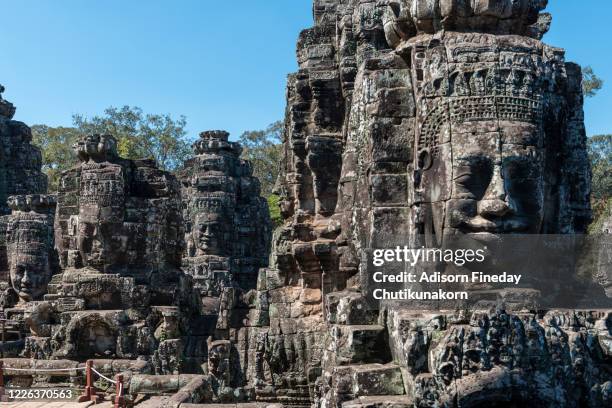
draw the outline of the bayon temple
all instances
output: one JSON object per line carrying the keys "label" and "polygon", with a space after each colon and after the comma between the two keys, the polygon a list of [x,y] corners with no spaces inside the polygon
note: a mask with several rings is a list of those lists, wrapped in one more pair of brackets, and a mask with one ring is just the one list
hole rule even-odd
{"label": "bayon temple", "polygon": [[[194,144],[194,154],[175,175],[160,169],[153,160],[128,160],[119,156],[114,135],[84,135],[73,148],[79,164],[62,174],[58,192],[49,194],[39,149],[31,144],[31,129],[13,119],[15,106],[0,97],[0,303],[2,307],[2,368],[5,387],[68,387],[92,394],[83,369],[88,365],[107,378],[123,377],[121,404],[143,407],[254,406],[340,408],[510,408],[514,407],[595,408],[612,406],[612,308],[610,304],[610,253],[604,253],[598,263],[602,297],[590,307],[562,308],[537,307],[547,285],[536,282],[511,290],[489,287],[470,288],[480,301],[469,307],[382,301],[374,307],[368,299],[368,255],[378,248],[398,242],[443,247],[458,236],[481,238],[515,234],[581,235],[591,222],[589,161],[587,156],[580,66],[565,61],[564,51],[541,42],[552,21],[543,0],[313,0],[314,26],[299,34],[297,50],[299,70],[288,77],[283,156],[276,192],[281,198],[282,225],[273,231],[265,199],[249,162],[241,158],[242,148],[223,131],[205,131]],[[99,375],[94,387],[101,398],[111,398],[116,388]]]}

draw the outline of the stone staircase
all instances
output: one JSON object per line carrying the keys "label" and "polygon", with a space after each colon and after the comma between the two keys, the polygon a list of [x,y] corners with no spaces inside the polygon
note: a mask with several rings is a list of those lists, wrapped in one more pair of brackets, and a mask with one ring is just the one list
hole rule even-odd
{"label": "stone staircase", "polygon": [[331,406],[341,406],[345,408],[368,407],[395,407],[400,408],[412,406],[412,401],[406,394],[401,368],[393,361],[389,346],[387,329],[378,323],[378,311],[371,311],[360,293],[344,291],[326,295],[326,318],[331,327],[331,343],[327,345],[326,366],[331,368],[327,371],[329,386],[324,398],[329,400]]}

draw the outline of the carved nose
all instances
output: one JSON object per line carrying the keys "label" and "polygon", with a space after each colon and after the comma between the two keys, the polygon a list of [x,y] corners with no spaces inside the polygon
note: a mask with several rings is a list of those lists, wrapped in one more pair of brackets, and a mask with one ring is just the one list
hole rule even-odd
{"label": "carved nose", "polygon": [[30,284],[32,282],[30,278],[30,274],[26,271],[23,278],[23,284]]}
{"label": "carved nose", "polygon": [[507,202],[501,199],[497,198],[495,199],[487,200],[483,200],[478,203],[478,211],[479,215],[486,217],[501,217],[509,213],[511,209]]}
{"label": "carved nose", "polygon": [[478,214],[485,217],[487,216],[492,217],[500,217],[505,215],[511,211],[511,208],[507,200],[505,185],[501,173],[501,165],[497,164],[494,167],[491,181],[482,200],[478,204]]}

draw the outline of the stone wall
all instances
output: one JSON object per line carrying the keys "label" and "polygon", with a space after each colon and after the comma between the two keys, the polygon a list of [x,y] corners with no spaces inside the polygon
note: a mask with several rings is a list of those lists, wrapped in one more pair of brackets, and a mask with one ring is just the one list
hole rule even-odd
{"label": "stone wall", "polygon": [[12,120],[16,109],[11,103],[3,99],[1,95],[5,88],[0,85],[0,215],[7,215],[10,211],[7,205],[8,196],[23,194],[42,194],[47,192],[47,180],[45,175],[41,172],[42,162],[41,150],[31,144],[32,138],[31,130],[24,123]]}

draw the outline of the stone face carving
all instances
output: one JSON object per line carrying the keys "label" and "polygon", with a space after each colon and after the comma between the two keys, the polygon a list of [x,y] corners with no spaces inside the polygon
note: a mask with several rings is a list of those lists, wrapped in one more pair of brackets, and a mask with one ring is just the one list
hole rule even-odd
{"label": "stone face carving", "polygon": [[[42,302],[28,302],[21,313],[32,334],[26,341],[23,356],[41,358],[63,358],[83,360],[89,358],[147,358],[156,373],[171,373],[181,371],[188,360],[202,361],[206,356],[185,353],[185,344],[189,344],[190,320],[199,314],[200,303],[190,278],[180,270],[181,255],[184,247],[179,183],[173,175],[158,169],[150,160],[124,160],[117,155],[115,138],[109,135],[90,135],[82,139],[73,147],[81,163],[63,174],[60,182],[54,226],[56,247],[61,265],[61,272],[53,276]],[[22,208],[25,204],[17,199],[10,202],[20,210],[12,215],[8,225],[9,250],[15,237],[26,236],[21,230],[39,238],[46,235],[21,225],[33,217]],[[11,275],[18,277],[29,252],[17,249],[16,268],[11,268]],[[32,289],[31,299],[40,294]],[[40,261],[39,268],[46,266]]]}
{"label": "stone face carving", "polygon": [[[589,190],[590,176],[586,154],[579,67],[564,61],[563,51],[539,42],[550,24],[550,15],[542,14],[546,1],[336,1],[314,0],[314,28],[303,31],[298,42],[299,72],[289,77],[283,169],[278,185],[284,224],[275,232],[270,267],[261,271],[258,292],[265,294],[268,320],[257,331],[266,341],[249,346],[258,397],[316,406],[365,406],[393,404],[423,407],[479,406],[485,401],[492,406],[536,401],[542,406],[596,406],[605,398],[606,377],[595,374],[605,361],[579,344],[609,338],[608,316],[578,312],[540,319],[536,312],[488,311],[460,314],[408,310],[393,304],[369,312],[363,294],[367,273],[367,253],[374,248],[396,243],[420,245],[423,234],[430,245],[442,245],[452,235],[495,236],[506,233],[582,234],[590,221]],[[587,360],[586,377],[553,375],[554,367],[580,365]],[[539,392],[533,381],[541,374],[564,395]],[[558,319],[573,320],[589,334],[575,339]],[[584,360],[574,361],[551,350],[556,348],[584,350]],[[576,384],[585,392],[579,396],[570,392]]]}
{"label": "stone face carving", "polygon": [[259,181],[253,177],[250,163],[240,158],[242,149],[238,143],[228,141],[229,133],[222,131],[208,131],[200,134],[200,138],[194,145],[195,156],[187,161],[179,176],[183,186],[184,217],[186,224],[185,239],[187,246],[183,262],[183,269],[192,276],[204,296],[219,296],[224,287],[235,285],[247,291],[255,288],[259,268],[267,265],[271,224],[266,200],[259,196],[260,188]]}
{"label": "stone face carving", "polygon": [[[470,233],[551,233],[584,232],[590,219],[588,196],[589,175],[586,160],[568,169],[576,181],[576,188],[567,194],[552,193],[560,180],[570,184],[564,170],[550,162],[562,157],[569,161],[567,143],[581,149],[573,155],[584,155],[584,138],[583,129],[577,134],[575,121],[558,121],[564,112],[575,110],[577,101],[573,97],[580,89],[570,87],[578,82],[575,67],[564,65],[560,52],[534,40],[485,34],[475,35],[448,33],[441,44],[433,47],[425,36],[402,44],[402,55],[414,62],[413,80],[416,85],[416,117],[421,129],[416,136],[417,199],[432,217],[434,231],[438,234],[461,232]],[[559,132],[564,133],[563,143],[558,143]],[[570,208],[563,203],[568,199],[574,204]],[[568,78],[562,83],[558,77]],[[439,54],[445,58],[434,58]]]}
{"label": "stone face carving", "polygon": [[56,224],[56,242],[62,267],[82,268],[88,267],[103,273],[136,274],[143,276],[166,268],[179,267],[183,243],[183,229],[181,224],[179,183],[173,176],[156,168],[155,164],[149,160],[130,161],[119,158],[116,151],[116,141],[111,135],[93,135],[85,138],[73,146],[82,164],[63,174],[59,188],[58,217]]}
{"label": "stone face carving", "polygon": [[31,144],[32,137],[31,131],[24,123],[12,120],[16,110],[14,106],[2,97],[5,88],[0,85],[0,280],[4,285],[9,283],[6,242],[7,215],[12,213],[7,201],[9,196],[31,194],[45,194],[47,189],[47,178],[41,171],[42,157],[40,150]]}
{"label": "stone face carving", "polygon": [[26,196],[11,196],[8,201],[13,213],[8,217],[6,237],[7,243],[10,284],[21,302],[25,302],[42,299],[42,295],[46,293],[47,285],[51,278],[51,274],[57,270],[57,261],[53,245],[53,221],[56,203],[54,196],[40,195],[30,195]]}

